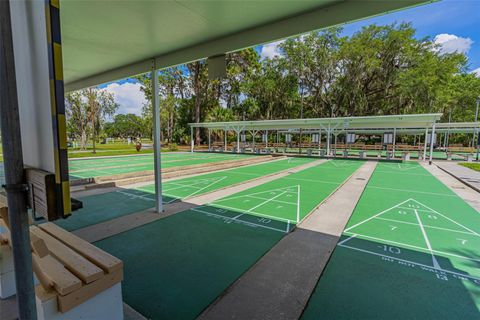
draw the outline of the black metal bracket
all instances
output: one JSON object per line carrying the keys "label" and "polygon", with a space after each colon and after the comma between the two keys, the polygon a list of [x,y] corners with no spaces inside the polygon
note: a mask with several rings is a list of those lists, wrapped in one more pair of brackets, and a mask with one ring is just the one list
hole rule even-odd
{"label": "black metal bracket", "polygon": [[5,184],[1,186],[3,187],[7,193],[24,193],[29,191],[29,186],[26,184]]}

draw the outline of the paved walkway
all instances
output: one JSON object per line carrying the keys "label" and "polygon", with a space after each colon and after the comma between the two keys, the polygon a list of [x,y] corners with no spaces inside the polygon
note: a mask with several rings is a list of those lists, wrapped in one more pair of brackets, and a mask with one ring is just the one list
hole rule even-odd
{"label": "paved walkway", "polygon": [[365,162],[353,175],[316,209],[313,213],[302,222],[296,230],[285,237],[279,242],[261,259],[208,308],[203,313],[198,319],[298,319],[306,304],[342,232],[376,165],[376,162]]}
{"label": "paved walkway", "polygon": [[472,188],[464,184],[457,179],[453,176],[445,171],[434,165],[429,165],[425,163],[422,163],[422,166],[444,184],[447,186],[460,197],[472,207],[480,212],[480,193]]}
{"label": "paved walkway", "polygon": [[442,170],[448,173],[467,185],[479,192],[480,192],[480,172],[476,171],[460,165],[456,163],[446,162],[435,162],[436,165]]}

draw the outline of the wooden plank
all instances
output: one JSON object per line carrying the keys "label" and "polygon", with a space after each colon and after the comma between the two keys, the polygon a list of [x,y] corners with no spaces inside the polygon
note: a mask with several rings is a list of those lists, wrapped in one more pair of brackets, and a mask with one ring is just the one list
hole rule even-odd
{"label": "wooden plank", "polygon": [[110,273],[123,268],[123,262],[119,259],[111,255],[91,244],[69,232],[52,223],[46,223],[38,226],[43,230],[83,256],[88,260],[95,264],[104,270],[105,272]]}
{"label": "wooden plank", "polygon": [[59,295],[57,298],[59,311],[63,313],[70,310],[91,298],[105,290],[122,281],[123,279],[123,269],[121,269],[107,275],[96,281],[84,286],[78,290],[66,295]]}
{"label": "wooden plank", "polygon": [[44,289],[44,290],[49,291],[53,290],[55,286],[54,282],[51,280],[41,268],[39,259],[45,258],[46,256],[41,257],[35,253],[32,253],[32,267],[35,274],[41,285]]}
{"label": "wooden plank", "polygon": [[48,278],[53,284],[54,289],[60,294],[66,295],[82,288],[82,284],[81,280],[67,270],[58,260],[54,259],[51,255],[44,256],[46,257],[36,259],[39,268],[44,276]]}
{"label": "wooden plank", "polygon": [[28,194],[30,207],[38,214],[51,221],[61,218],[58,214],[58,210],[56,210],[55,176],[54,174],[43,170],[32,168],[25,168],[25,174],[30,190]]}
{"label": "wooden plank", "polygon": [[39,238],[45,241],[45,243],[50,253],[65,266],[68,270],[87,284],[96,280],[103,276],[103,270],[99,268],[95,265],[58,240],[51,236],[47,233],[37,227],[34,226],[30,227],[30,232]]}

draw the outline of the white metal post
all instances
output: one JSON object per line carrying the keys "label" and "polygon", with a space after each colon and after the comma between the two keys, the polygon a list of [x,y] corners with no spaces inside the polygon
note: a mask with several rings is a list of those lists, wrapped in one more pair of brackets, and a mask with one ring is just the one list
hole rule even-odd
{"label": "white metal post", "polygon": [[268,130],[266,130],[265,133],[265,147],[268,148]]}
{"label": "white metal post", "polygon": [[427,143],[428,131],[428,127],[426,127],[424,142],[423,160],[424,161],[426,161]]}
{"label": "white metal post", "polygon": [[319,155],[320,157],[321,149],[321,129],[319,129],[318,144],[318,149]]}
{"label": "white metal post", "polygon": [[227,131],[225,128],[224,133],[224,152],[228,151],[227,150]]}
{"label": "white metal post", "polygon": [[330,123],[327,131],[327,155],[330,155],[330,140],[331,136],[330,125]]}
{"label": "white metal post", "polygon": [[207,129],[208,135],[208,150],[211,151],[211,133],[210,129]]}
{"label": "white metal post", "polygon": [[237,153],[240,153],[240,132],[241,132],[240,130],[236,130],[237,136]]}
{"label": "white metal post", "polygon": [[192,154],[194,150],[194,146],[193,131],[193,127],[191,127],[191,149],[190,147]]}
{"label": "white metal post", "polygon": [[156,212],[159,213],[163,212],[162,188],[161,169],[161,141],[160,137],[161,129],[160,113],[159,98],[159,92],[158,77],[155,62],[154,67],[151,73],[152,85],[153,85],[152,92],[153,92],[152,99],[153,112],[154,126],[154,161],[155,183],[155,192]]}
{"label": "white metal post", "polygon": [[393,137],[393,153],[392,158],[395,158],[395,154],[396,140],[396,128],[394,128]]}
{"label": "white metal post", "polygon": [[430,149],[429,162],[430,166],[432,164],[433,150],[434,139],[435,131],[435,122],[432,126],[432,128],[430,140]]}

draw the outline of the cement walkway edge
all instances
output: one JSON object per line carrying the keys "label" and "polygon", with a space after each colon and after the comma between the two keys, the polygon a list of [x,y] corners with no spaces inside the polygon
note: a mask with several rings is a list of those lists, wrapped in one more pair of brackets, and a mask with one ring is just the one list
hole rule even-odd
{"label": "cement walkway edge", "polygon": [[471,169],[460,165],[456,163],[446,162],[435,162],[435,165],[444,171],[451,175],[457,179],[461,182],[470,187],[480,193],[480,172]]}
{"label": "cement walkway edge", "polygon": [[429,172],[450,189],[466,202],[473,208],[479,212],[480,212],[480,193],[466,185],[462,182],[446,171],[441,169],[437,166],[433,165],[429,165],[425,163],[420,164]]}
{"label": "cement walkway edge", "polygon": [[291,233],[278,242],[275,246],[241,277],[201,314],[198,319],[293,319],[299,318],[309,299],[339,239],[341,234],[376,166],[377,162],[366,162],[335,192],[328,198]]}
{"label": "cement walkway edge", "polygon": [[325,162],[329,160],[318,160],[269,175],[247,181],[243,183],[227,187],[205,194],[190,198],[187,200],[171,203],[164,206],[164,212],[161,214],[156,213],[153,208],[143,211],[130,214],[110,220],[73,231],[72,233],[89,242],[95,242],[110,237],[114,235],[175,214],[195,207],[207,204],[216,200],[233,194],[277,179],[288,175],[292,173],[298,172]]}

